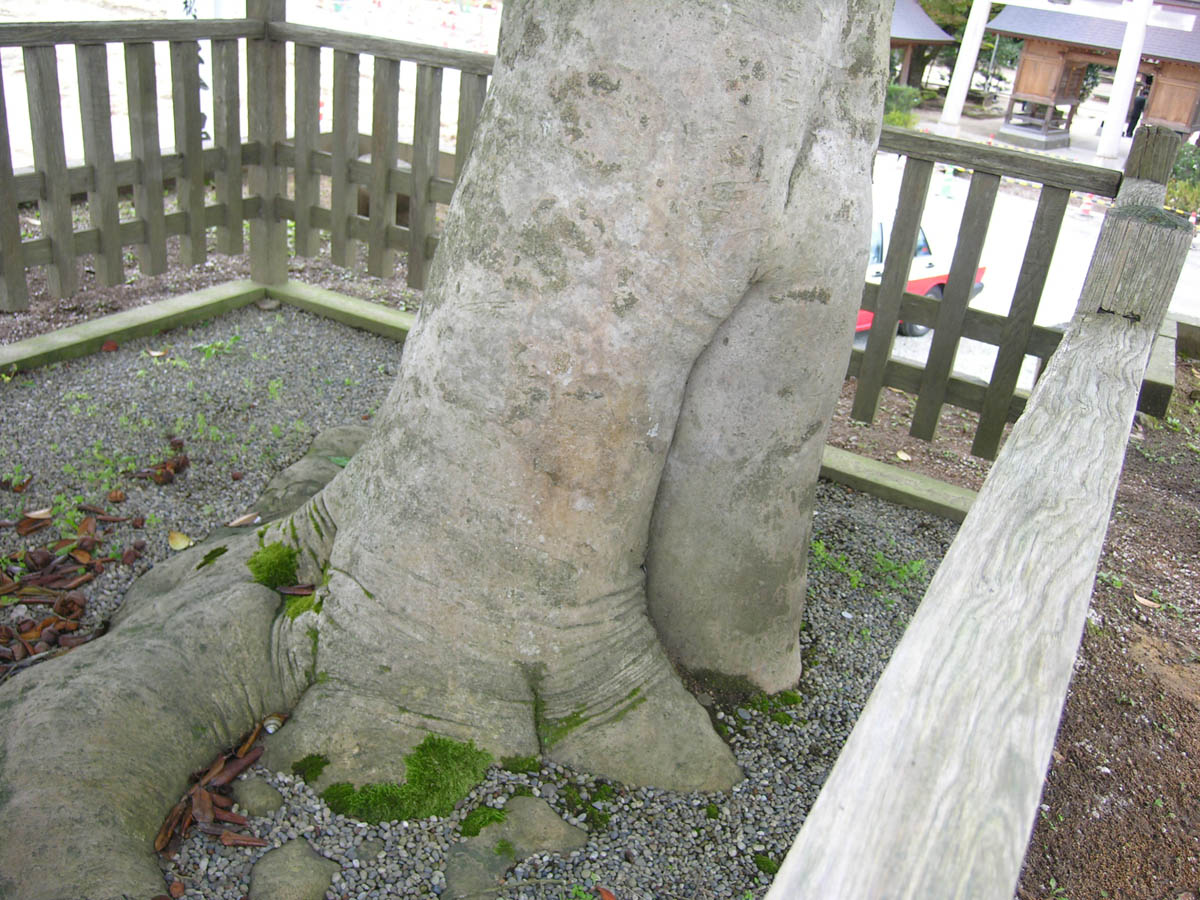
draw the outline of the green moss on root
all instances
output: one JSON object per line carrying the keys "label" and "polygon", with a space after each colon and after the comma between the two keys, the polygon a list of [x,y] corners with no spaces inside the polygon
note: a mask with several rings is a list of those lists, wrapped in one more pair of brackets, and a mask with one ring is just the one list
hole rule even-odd
{"label": "green moss on root", "polygon": [[253,554],[246,562],[255,581],[272,589],[282,586],[296,584],[296,567],[298,554],[295,548],[289,547],[280,542],[275,542],[264,546]]}
{"label": "green moss on root", "polygon": [[473,742],[462,743],[437,735],[429,734],[405,759],[407,781],[403,784],[369,784],[357,789],[347,783],[337,783],[326,789],[321,796],[334,812],[373,824],[383,821],[419,819],[435,816],[447,816],[472,788],[482,780],[492,759],[490,754],[476,747]]}

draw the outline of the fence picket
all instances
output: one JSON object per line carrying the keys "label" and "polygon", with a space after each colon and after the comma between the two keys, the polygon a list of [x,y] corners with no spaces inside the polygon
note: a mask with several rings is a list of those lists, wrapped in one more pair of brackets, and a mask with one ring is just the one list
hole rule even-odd
{"label": "fence picket", "polygon": [[391,277],[394,271],[395,253],[387,247],[387,226],[395,224],[396,194],[389,189],[389,174],[397,159],[399,62],[382,57],[374,57],[372,134],[371,138],[370,219],[367,264],[368,274],[381,277]]}
{"label": "fence picket", "polygon": [[99,250],[94,255],[94,265],[99,283],[108,286],[124,283],[124,275],[120,237],[117,185],[113,146],[106,44],[81,44],[76,46],[76,56],[85,162],[92,168],[92,182],[88,199],[91,226],[99,232]]}
{"label": "fence picket", "polygon": [[899,309],[907,283],[910,267],[933,169],[933,161],[910,157],[906,162],[882,280],[879,286],[873,324],[868,336],[867,347],[860,369],[851,416],[857,420],[869,422],[873,420],[884,381],[884,371],[891,353],[899,317]]}
{"label": "fence picket", "polygon": [[355,242],[350,230],[351,217],[356,215],[356,195],[350,180],[350,166],[358,157],[359,75],[359,54],[335,49],[333,72],[333,132],[331,188],[331,260],[338,265],[352,268],[356,259]]}
{"label": "fence picket", "polygon": [[173,41],[170,45],[175,142],[175,148],[183,157],[182,175],[175,180],[179,209],[187,215],[188,227],[180,240],[181,260],[188,266],[203,263],[207,256],[205,218],[205,182],[202,151],[202,132],[200,102],[199,47],[197,41]]}
{"label": "fence picket", "polygon": [[981,410],[979,423],[970,452],[974,455],[991,459],[995,457],[1007,417],[1008,410],[1033,329],[1036,314],[1070,194],[1066,189],[1045,185],[1040,194],[1038,204],[1013,298]]}
{"label": "fence picket", "polygon": [[999,186],[1000,176],[985,172],[977,172],[973,175],[959,230],[958,239],[943,297],[938,310],[934,334],[910,431],[911,435],[931,441],[945,399],[946,387],[960,338],[964,318],[974,284],[983,246]]}
{"label": "fence picket", "polygon": [[410,207],[408,270],[408,285],[417,288],[424,288],[428,272],[427,238],[432,234],[436,214],[435,202],[431,194],[431,179],[437,175],[438,169],[441,95],[443,68],[419,64],[416,88],[412,166],[413,191]]}
{"label": "fence picket", "polygon": [[135,212],[145,224],[145,239],[136,246],[140,271],[145,275],[161,274],[166,268],[166,235],[164,215],[162,158],[158,119],[154,49],[151,43],[129,43],[124,46],[132,157],[137,161],[139,174],[133,186]]}
{"label": "fence picket", "polygon": [[312,166],[312,152],[316,147],[319,136],[320,51],[319,47],[297,44],[294,49],[295,111],[295,126],[294,145],[295,253],[299,256],[311,257],[315,255],[318,235],[313,227],[311,209],[318,201],[319,177]]}
{"label": "fence picket", "polygon": [[224,222],[217,227],[216,244],[219,252],[229,255],[240,255],[244,248],[243,225],[243,172],[238,40],[214,40],[212,44],[213,64],[213,125],[214,145],[222,151],[222,163],[215,171],[216,202],[224,208]]}
{"label": "fence picket", "polygon": [[[282,42],[265,39],[250,39],[247,46],[248,118],[249,139],[258,145],[258,160],[249,170],[249,192],[261,198],[259,214],[250,221],[251,278],[265,284],[277,284],[287,281],[287,256],[286,227],[279,215],[277,200],[284,195],[284,173],[276,158],[276,147],[284,139],[286,106],[281,100],[285,95],[285,46]],[[284,18],[284,0],[247,0],[247,16],[267,22]]]}
{"label": "fence picket", "polygon": [[59,298],[69,297],[77,290],[78,275],[74,250],[70,195],[67,176],[56,52],[54,45],[23,47],[31,131],[35,166],[43,181],[39,209],[44,235],[50,239],[52,259],[47,269],[47,287],[52,297]]}
{"label": "fence picket", "polygon": [[2,74],[0,74],[0,311],[16,311],[28,308],[28,291],[19,220],[16,186],[14,182],[6,105],[5,101]]}
{"label": "fence picket", "polygon": [[462,72],[460,78],[460,87],[455,159],[455,179],[460,176],[471,147],[486,95],[487,85],[487,76]]}

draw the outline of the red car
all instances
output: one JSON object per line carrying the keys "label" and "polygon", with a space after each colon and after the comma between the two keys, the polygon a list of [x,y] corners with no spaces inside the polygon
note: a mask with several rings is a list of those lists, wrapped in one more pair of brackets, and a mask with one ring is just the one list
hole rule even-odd
{"label": "red car", "polygon": [[[933,253],[923,228],[919,232],[906,291],[940,299],[948,279],[949,263]],[[886,241],[890,236],[890,225],[886,230],[883,223],[875,222],[872,232],[870,260],[867,271],[867,281],[878,284],[882,276],[886,249]],[[904,336],[920,336],[930,331],[927,326],[901,321],[897,332]],[[871,329],[874,313],[860,308],[856,323],[856,333]],[[980,266],[977,271],[975,284],[971,296],[976,296],[983,288],[983,279],[986,267]]]}

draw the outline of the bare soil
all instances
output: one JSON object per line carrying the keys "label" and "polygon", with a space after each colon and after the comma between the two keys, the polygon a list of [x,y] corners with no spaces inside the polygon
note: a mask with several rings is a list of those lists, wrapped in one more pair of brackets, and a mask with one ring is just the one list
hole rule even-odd
{"label": "bare soil", "polygon": [[[1018,891],[1019,900],[1118,900],[1200,900],[1200,728],[1200,361],[1178,360],[1176,390],[1168,417],[1161,421],[1140,417],[1132,432],[1083,641]],[[845,384],[830,437],[831,444],[978,490],[990,465],[969,455],[975,416],[947,407],[932,444],[908,436],[907,427],[916,398],[895,390],[884,391],[875,424],[868,428],[849,419],[854,380]],[[41,269],[30,275],[31,306],[27,312],[0,313],[0,343],[6,343],[249,274],[245,259],[211,255],[205,265],[189,269],[178,265],[176,241],[170,241],[168,273],[142,278],[131,260],[127,284],[103,288],[85,268],[79,294],[65,301],[48,297]],[[325,247],[314,260],[292,259],[289,272],[293,278],[399,308],[416,308],[420,296],[405,287],[402,258],[392,279],[375,278],[332,265]]]}

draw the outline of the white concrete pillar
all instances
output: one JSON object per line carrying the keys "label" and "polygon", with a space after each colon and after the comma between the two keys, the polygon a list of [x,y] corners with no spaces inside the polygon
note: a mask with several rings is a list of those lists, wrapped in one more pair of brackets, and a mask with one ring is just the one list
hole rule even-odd
{"label": "white concrete pillar", "polygon": [[1098,160],[1115,161],[1119,158],[1121,143],[1141,57],[1148,19],[1153,5],[1153,0],[1133,0],[1128,13],[1120,55],[1114,79],[1112,93],[1107,106],[1097,153]]}
{"label": "white concrete pillar", "polygon": [[973,0],[943,109],[939,121],[939,132],[946,134],[956,133],[975,68],[982,39],[990,10],[990,0]]}

